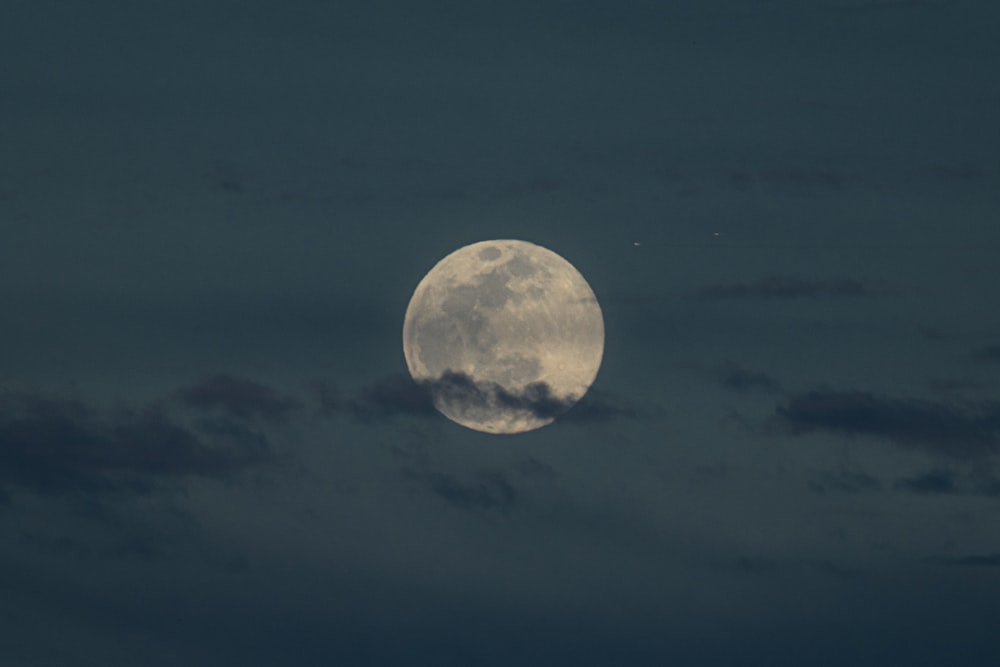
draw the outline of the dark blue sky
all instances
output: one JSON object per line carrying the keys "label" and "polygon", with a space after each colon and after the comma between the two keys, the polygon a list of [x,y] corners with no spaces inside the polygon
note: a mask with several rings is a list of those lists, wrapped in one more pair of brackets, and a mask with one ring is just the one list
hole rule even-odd
{"label": "dark blue sky", "polygon": [[[560,665],[993,665],[1000,650],[1000,282],[995,278],[1000,237],[1000,7],[988,0],[669,0],[661,2],[201,2],[141,3],[6,0],[0,8],[0,652],[11,667],[74,665]],[[435,413],[408,379],[401,348],[402,318],[413,288],[434,263],[461,245],[492,238],[521,238],[553,249],[581,270],[603,306],[607,337],[604,363],[590,395],[552,426],[502,438],[465,430]]]}

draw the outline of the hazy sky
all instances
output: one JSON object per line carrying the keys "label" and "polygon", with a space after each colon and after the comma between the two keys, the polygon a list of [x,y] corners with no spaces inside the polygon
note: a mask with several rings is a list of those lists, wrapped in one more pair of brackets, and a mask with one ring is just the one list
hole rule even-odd
{"label": "hazy sky", "polygon": [[[0,9],[0,655],[9,667],[173,665],[994,665],[1000,650],[1000,124],[1000,6],[992,0],[743,0],[424,2],[145,2],[5,0]],[[564,418],[541,430],[506,438],[466,430],[433,411],[409,379],[401,347],[402,317],[415,285],[438,260],[464,244],[495,238],[522,238],[560,253],[586,277],[604,310],[605,360],[590,394]]]}

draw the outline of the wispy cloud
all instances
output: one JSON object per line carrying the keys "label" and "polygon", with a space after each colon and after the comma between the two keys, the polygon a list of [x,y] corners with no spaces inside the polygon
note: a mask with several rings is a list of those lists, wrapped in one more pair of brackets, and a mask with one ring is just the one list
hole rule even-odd
{"label": "wispy cloud", "polygon": [[247,468],[273,463],[275,459],[265,436],[243,424],[229,419],[208,419],[189,424],[157,405],[118,408],[103,410],[79,400],[53,397],[38,393],[10,392],[0,395],[0,483],[29,489],[41,494],[129,492],[148,493],[158,480],[188,476],[222,478]]}
{"label": "wispy cloud", "polygon": [[394,374],[385,377],[363,388],[358,395],[344,404],[343,408],[354,416],[365,420],[396,415],[413,416],[431,416],[437,414],[433,401],[433,397],[429,387],[415,382],[407,374]]}
{"label": "wispy cloud", "polygon": [[838,12],[849,13],[864,13],[876,11],[937,8],[944,7],[951,5],[953,0],[841,0],[837,2],[828,2],[821,6],[825,9]]}
{"label": "wispy cloud", "polygon": [[177,398],[188,407],[203,410],[218,410],[240,419],[259,418],[275,421],[285,421],[292,412],[301,406],[295,399],[281,395],[272,388],[254,381],[225,374],[219,374],[177,391]]}
{"label": "wispy cloud", "polygon": [[703,299],[796,299],[842,297],[856,297],[867,296],[873,293],[872,289],[862,281],[850,278],[814,279],[795,276],[768,276],[754,282],[719,284],[706,285],[697,292],[698,296]]}
{"label": "wispy cloud", "polygon": [[1000,553],[992,553],[994,554],[971,555],[956,557],[948,557],[937,559],[941,562],[952,565],[968,567],[1000,567]]}
{"label": "wispy cloud", "polygon": [[993,454],[997,448],[997,437],[1000,430],[1000,404],[989,402],[974,404],[953,404],[919,399],[886,397],[863,391],[840,391],[822,389],[791,397],[786,403],[777,407],[770,424],[795,435],[824,432],[853,436],[865,436],[886,440],[901,447],[918,448],[955,458],[967,458]]}
{"label": "wispy cloud", "polygon": [[719,369],[719,378],[724,386],[735,391],[745,392],[752,391],[774,392],[781,390],[780,382],[771,376],[761,372],[747,370],[733,363],[728,363]]}
{"label": "wispy cloud", "polygon": [[970,472],[963,473],[947,467],[936,467],[921,474],[900,478],[893,483],[894,491],[924,496],[957,495],[993,497],[1000,497],[1000,480],[987,470],[975,468]]}
{"label": "wispy cloud", "polygon": [[478,382],[466,374],[449,371],[437,379],[417,382],[404,374],[391,375],[363,388],[356,397],[344,403],[343,409],[358,418],[366,420],[397,415],[408,416],[436,416],[435,399],[479,411],[493,410],[526,412],[542,419],[565,415],[564,420],[579,422],[609,421],[618,418],[638,417],[638,411],[626,402],[606,393],[591,390],[578,402],[575,397],[558,397],[544,381],[530,384],[521,391],[511,391],[495,383]]}
{"label": "wispy cloud", "polygon": [[916,476],[898,479],[892,487],[896,490],[919,495],[949,495],[959,493],[959,485],[953,471],[946,469],[935,469]]}
{"label": "wispy cloud", "polygon": [[478,511],[505,510],[514,505],[517,495],[509,474],[502,470],[494,469],[483,469],[461,476],[449,473],[435,472],[409,472],[408,477],[419,482],[433,494],[454,508],[467,511]]}
{"label": "wispy cloud", "polygon": [[1000,364],[1000,344],[991,345],[985,346],[975,351],[972,355],[973,360],[980,363],[989,364]]}
{"label": "wispy cloud", "polygon": [[819,471],[812,476],[808,483],[810,491],[824,495],[830,493],[853,494],[880,491],[882,486],[878,479],[865,473],[846,471]]}

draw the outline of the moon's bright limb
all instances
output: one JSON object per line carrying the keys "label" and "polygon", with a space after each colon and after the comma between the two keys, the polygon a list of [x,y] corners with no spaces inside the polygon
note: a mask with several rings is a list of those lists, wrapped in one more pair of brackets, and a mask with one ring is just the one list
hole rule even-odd
{"label": "moon's bright limb", "polygon": [[550,250],[518,239],[477,242],[459,249],[440,260],[419,283],[407,307],[403,329],[403,349],[410,374],[418,382],[430,388],[435,407],[448,418],[471,429],[492,433],[516,433],[543,427],[578,401],[593,383],[602,361],[604,342],[604,325],[600,306],[585,279],[569,262]]}

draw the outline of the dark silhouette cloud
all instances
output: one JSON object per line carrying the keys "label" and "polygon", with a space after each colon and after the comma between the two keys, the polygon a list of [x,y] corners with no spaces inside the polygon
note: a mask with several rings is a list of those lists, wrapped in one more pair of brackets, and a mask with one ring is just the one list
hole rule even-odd
{"label": "dark silhouette cloud", "polygon": [[946,469],[934,469],[923,474],[907,478],[902,478],[896,481],[892,487],[896,490],[921,495],[948,495],[960,493],[959,484],[953,471]]}
{"label": "dark silhouette cloud", "polygon": [[362,389],[358,396],[348,402],[344,407],[354,416],[363,419],[369,419],[397,415],[431,416],[438,414],[434,406],[431,390],[427,385],[415,383],[409,375],[400,373],[388,376]]}
{"label": "dark silhouette cloud", "polygon": [[296,409],[300,406],[298,402],[288,397],[282,396],[273,389],[257,382],[220,373],[191,386],[180,389],[177,393],[178,399],[189,407],[204,410],[221,410],[236,418],[243,419],[258,417],[275,421],[284,421]]}
{"label": "dark silhouette cloud", "polygon": [[892,486],[895,491],[925,496],[948,495],[959,495],[993,497],[1000,496],[1000,481],[988,471],[977,467],[970,472],[962,474],[950,468],[938,467],[921,474],[896,480]]}
{"label": "dark silhouette cloud", "polygon": [[936,327],[922,325],[918,325],[916,328],[918,333],[927,340],[934,341],[943,341],[949,339],[950,335],[944,331]]}
{"label": "dark silhouette cloud", "polygon": [[989,388],[987,384],[973,380],[954,378],[930,378],[927,383],[929,389],[934,392],[942,395],[956,397],[968,394],[981,394]]}
{"label": "dark silhouette cloud", "polygon": [[468,510],[505,510],[514,504],[516,496],[515,489],[508,475],[502,470],[478,470],[466,477],[437,472],[424,473],[412,475],[423,482],[432,493],[457,509]]}
{"label": "dark silhouette cloud", "polygon": [[698,291],[698,297],[705,299],[789,299],[835,297],[858,297],[870,295],[873,290],[865,283],[856,279],[842,278],[823,280],[792,276],[767,276],[755,282],[706,285]]}
{"label": "dark silhouette cloud", "polygon": [[116,492],[148,493],[158,479],[188,476],[224,477],[248,467],[271,463],[273,457],[265,437],[229,420],[205,420],[194,426],[185,424],[157,406],[125,407],[104,411],[74,399],[64,399],[29,393],[7,393],[0,395],[0,483],[26,488],[42,494],[57,495],[69,492],[101,493]]}
{"label": "dark silhouette cloud", "polygon": [[514,197],[526,195],[547,194],[564,190],[567,186],[563,180],[556,178],[541,177],[512,184],[504,188],[503,194],[510,197]]}
{"label": "dark silhouette cloud", "polygon": [[887,440],[899,446],[920,448],[950,457],[965,458],[988,455],[996,451],[997,435],[1000,430],[1000,405],[994,403],[954,404],[917,399],[885,397],[862,391],[818,390],[791,397],[785,404],[777,407],[771,423],[792,434],[827,432],[853,436],[865,436]]}
{"label": "dark silhouette cloud", "polygon": [[552,479],[556,477],[556,472],[553,467],[533,457],[529,457],[513,464],[513,469],[520,474],[526,477]]}
{"label": "dark silhouette cloud", "polygon": [[522,392],[513,392],[496,383],[490,382],[478,382],[462,372],[446,371],[439,379],[420,382],[434,398],[444,403],[480,413],[493,410],[502,411],[528,412],[540,419],[554,418],[566,412],[577,402],[575,397],[559,397],[553,394],[550,387],[544,381],[528,384]]}
{"label": "dark silhouette cloud", "polygon": [[974,361],[981,363],[994,364],[1000,364],[1000,343],[983,347],[975,351],[972,356]]}
{"label": "dark silhouette cloud", "polygon": [[758,390],[768,392],[774,392],[780,390],[780,383],[774,378],[764,373],[751,371],[740,367],[735,364],[729,363],[722,367],[719,372],[720,379],[723,385],[733,390],[742,392]]}
{"label": "dark silhouette cloud", "polygon": [[807,168],[789,167],[787,168],[774,168],[762,170],[759,175],[760,180],[765,183],[780,185],[793,190],[798,193],[807,193],[813,191],[827,190],[840,191],[843,186],[843,179],[841,175],[833,170],[825,168]]}
{"label": "dark silhouette cloud", "polygon": [[958,566],[977,567],[1000,567],[1000,553],[993,554],[971,555],[959,557],[946,558],[940,559],[945,563]]}
{"label": "dark silhouette cloud", "polygon": [[937,8],[947,6],[952,0],[849,0],[851,1],[832,2],[822,5],[823,9],[844,13],[863,13],[892,10]]}
{"label": "dark silhouette cloud", "polygon": [[405,374],[391,375],[364,388],[357,397],[347,402],[345,407],[354,416],[365,420],[395,415],[434,416],[439,414],[433,405],[435,397],[450,404],[467,406],[472,409],[481,410],[493,409],[498,410],[527,411],[542,419],[564,415],[566,421],[607,421],[621,417],[637,417],[639,412],[626,403],[600,391],[590,391],[579,401],[554,395],[546,383],[540,382],[529,384],[523,392],[512,392],[495,383],[477,382],[464,373],[447,371],[439,379],[417,382]]}
{"label": "dark silhouette cloud", "polygon": [[878,479],[865,473],[845,471],[820,471],[809,480],[808,486],[811,491],[821,494],[834,493],[852,494],[877,491],[881,490],[882,486]]}
{"label": "dark silhouette cloud", "polygon": [[316,406],[320,415],[326,417],[331,416],[344,408],[344,403],[341,396],[340,391],[336,385],[324,380],[318,380],[311,383],[310,388],[312,395],[316,402]]}
{"label": "dark silhouette cloud", "polygon": [[976,166],[969,164],[946,164],[938,163],[932,165],[929,170],[931,175],[936,178],[944,181],[955,182],[966,182],[973,181],[983,176],[983,170]]}

